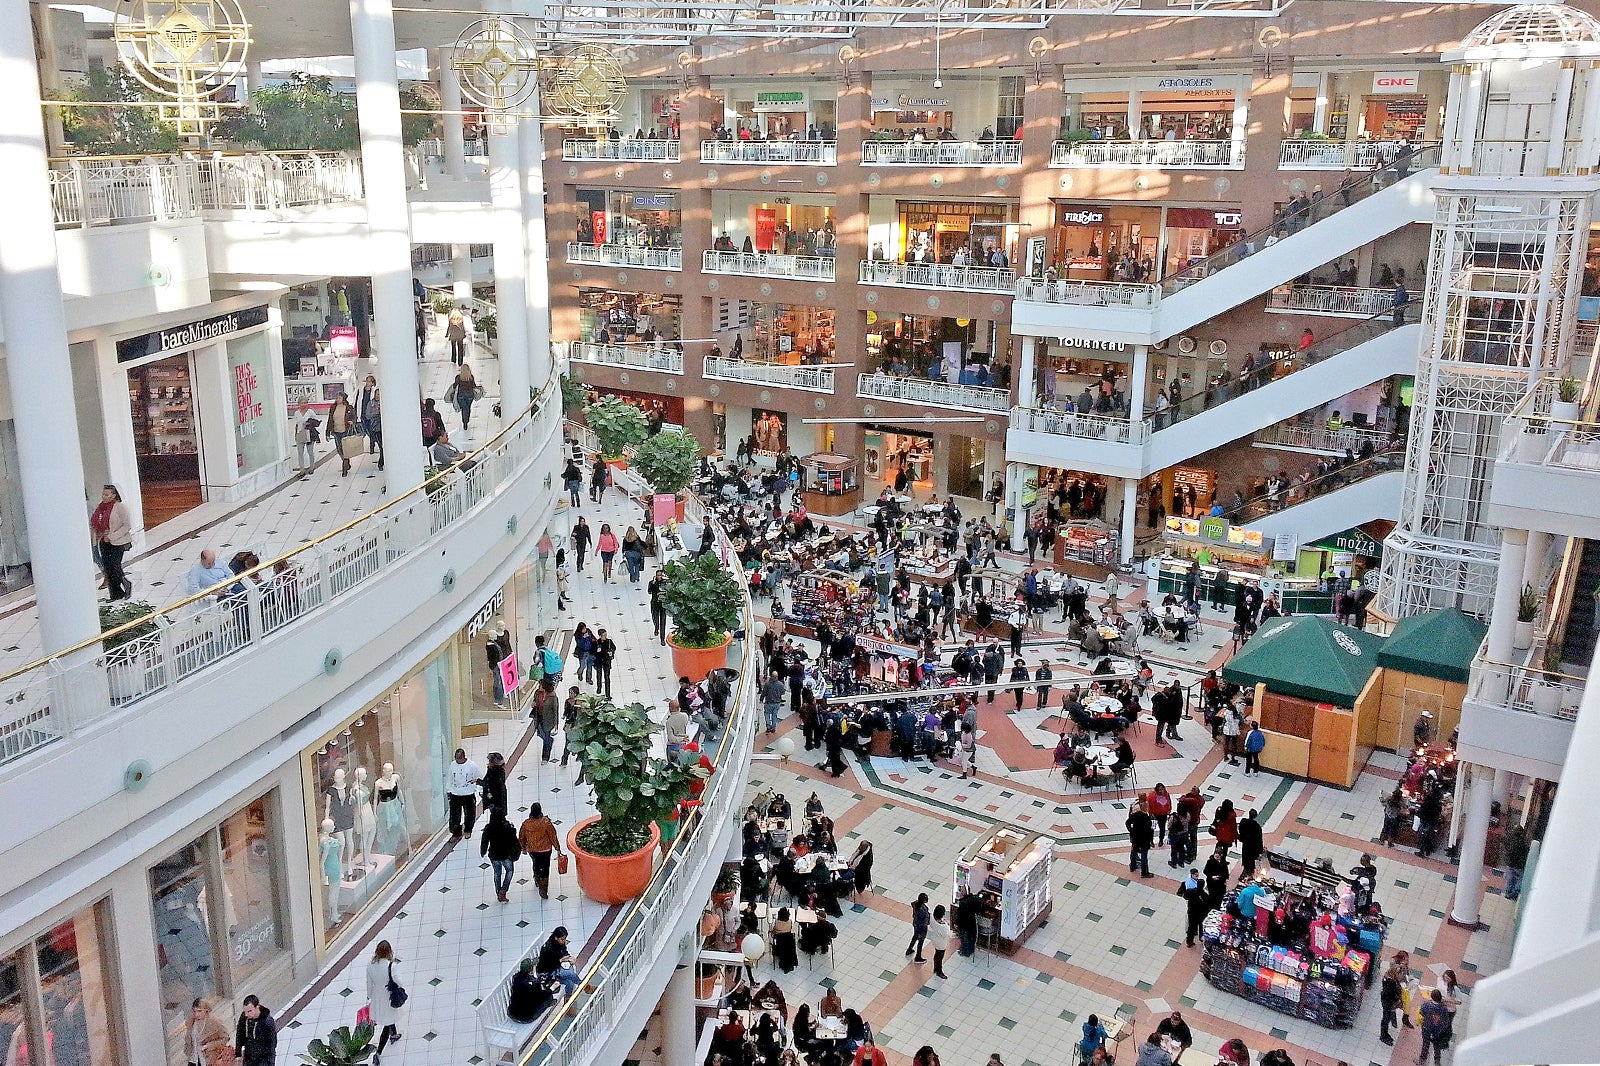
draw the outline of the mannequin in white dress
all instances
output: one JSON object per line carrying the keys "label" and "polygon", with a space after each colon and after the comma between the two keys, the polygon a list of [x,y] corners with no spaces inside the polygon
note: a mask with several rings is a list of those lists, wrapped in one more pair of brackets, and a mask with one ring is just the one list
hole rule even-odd
{"label": "mannequin in white dress", "polygon": [[376,818],[371,801],[371,793],[367,785],[367,770],[359,766],[354,773],[355,821],[354,836],[359,849],[360,863],[367,868],[376,868],[372,850],[376,829]]}
{"label": "mannequin in white dress", "polygon": [[382,768],[383,773],[375,782],[375,809],[378,832],[378,847],[386,854],[398,854],[403,845],[408,845],[409,839],[406,824],[405,800],[401,790],[399,776],[392,763],[385,763]]}
{"label": "mannequin in white dress", "polygon": [[329,926],[335,925],[343,918],[340,902],[343,874],[343,846],[332,819],[325,819],[321,824],[321,834],[319,840],[319,859],[321,883],[324,887],[327,922]]}

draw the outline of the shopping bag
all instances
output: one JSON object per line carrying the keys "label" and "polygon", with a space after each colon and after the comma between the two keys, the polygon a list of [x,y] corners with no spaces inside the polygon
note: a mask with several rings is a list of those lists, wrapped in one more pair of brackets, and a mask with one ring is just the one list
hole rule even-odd
{"label": "shopping bag", "polygon": [[364,441],[361,436],[354,434],[349,434],[342,439],[340,449],[342,457],[348,459],[359,457],[364,451]]}
{"label": "shopping bag", "polygon": [[356,1021],[357,1025],[371,1025],[372,1023],[370,1004],[359,1007],[356,1017]]}
{"label": "shopping bag", "polygon": [[568,872],[569,862],[567,853],[563,852],[557,856],[557,873],[563,875]]}

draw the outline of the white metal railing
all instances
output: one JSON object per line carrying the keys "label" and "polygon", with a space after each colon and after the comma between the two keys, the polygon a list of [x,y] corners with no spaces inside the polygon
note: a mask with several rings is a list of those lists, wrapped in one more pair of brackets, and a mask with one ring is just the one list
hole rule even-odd
{"label": "white metal railing", "polygon": [[835,386],[835,368],[774,363],[762,363],[709,356],[703,360],[703,378],[777,386],[823,393],[833,393]]}
{"label": "white metal railing", "polygon": [[103,158],[89,157],[52,160],[50,180],[57,227],[105,225],[193,218],[206,211],[272,210],[357,200],[364,195],[360,159],[356,153],[278,152],[239,154],[222,153]]}
{"label": "white metal railing", "polygon": [[680,349],[657,345],[636,344],[628,345],[600,344],[577,341],[570,346],[570,358],[575,361],[632,369],[639,369],[681,375],[684,371],[684,356]]}
{"label": "white metal railing", "polygon": [[707,140],[700,143],[700,158],[702,163],[767,163],[813,165],[837,165],[837,142],[816,140],[734,141]]}
{"label": "white metal railing", "polygon": [[1345,426],[1332,430],[1324,423],[1305,425],[1292,422],[1283,422],[1257,431],[1253,438],[1254,443],[1310,450],[1342,455],[1345,451],[1358,452],[1369,442],[1375,450],[1383,450],[1389,446],[1394,437],[1391,433],[1372,428]]}
{"label": "white metal railing", "polygon": [[1558,380],[1547,376],[1516,406],[1505,420],[1500,436],[1498,458],[1500,462],[1533,464],[1569,470],[1600,473],[1600,423],[1579,413],[1568,416],[1568,412],[1556,413],[1555,404],[1559,401]]}
{"label": "white metal railing", "polygon": [[653,161],[680,162],[680,141],[673,139],[639,139],[617,140],[590,138],[570,138],[564,140],[562,154],[564,160],[574,161],[595,160],[622,161]]}
{"label": "white metal railing", "polygon": [[1134,423],[1125,417],[1093,414],[1080,414],[1065,408],[1043,407],[1033,408],[1013,407],[1010,414],[1010,428],[1125,444],[1142,444],[1148,439],[1149,423],[1143,420]]}
{"label": "white metal railing", "polygon": [[1266,310],[1326,314],[1366,318],[1392,308],[1393,289],[1369,287],[1304,285],[1300,286],[1283,286],[1269,292],[1266,306]]}
{"label": "white metal railing", "polygon": [[0,676],[0,763],[8,762],[46,745],[71,736],[179,683],[184,679],[257,644],[366,583],[398,559],[428,547],[484,501],[500,493],[527,464],[545,453],[559,426],[560,391],[547,384],[536,404],[479,450],[404,495],[330,533],[206,591],[157,610],[153,615]]}
{"label": "white metal railing", "polygon": [[1010,269],[984,266],[959,266],[951,264],[901,263],[864,259],[859,265],[858,281],[862,283],[911,288],[928,288],[993,293],[1011,295],[1017,282],[1015,272]]}
{"label": "white metal railing", "polygon": [[682,247],[661,248],[616,244],[605,244],[595,245],[570,241],[567,245],[567,259],[568,263],[635,267],[678,271],[682,269]]}
{"label": "white metal railing", "polygon": [[1469,695],[1481,702],[1500,705],[1512,710],[1575,722],[1586,684],[1584,678],[1522,665],[1491,661],[1481,649],[1471,667],[1469,679]]}
{"label": "white metal railing", "polygon": [[1057,167],[1160,167],[1185,168],[1210,167],[1239,167],[1243,165],[1243,145],[1229,140],[1171,140],[1105,141],[1084,140],[1080,141],[1058,141],[1053,145],[1050,166]]}
{"label": "white metal railing", "polygon": [[1284,140],[1280,147],[1279,169],[1338,170],[1349,168],[1356,170],[1369,170],[1392,163],[1400,149],[1400,142],[1391,140],[1346,142],[1317,138]]}
{"label": "white metal railing", "polygon": [[[741,580],[741,614],[745,639],[738,643],[737,677],[731,703],[731,716],[718,746],[708,754],[715,767],[698,806],[685,814],[682,830],[666,851],[641,897],[625,907],[582,970],[586,994],[567,998],[541,1023],[529,1049],[517,1057],[518,1066],[567,1066],[592,1059],[598,1044],[611,1037],[637,999],[642,982],[660,959],[677,953],[679,932],[685,911],[698,913],[706,901],[693,895],[692,886],[702,881],[711,864],[719,865],[727,847],[727,830],[742,807],[756,731],[754,623],[747,587]],[[717,531],[716,544],[725,565],[737,565],[734,550],[725,533]],[[691,522],[704,522],[704,508],[698,498],[690,496],[685,511]]]}
{"label": "white metal railing", "polygon": [[1010,392],[1006,389],[957,384],[920,378],[898,376],[875,372],[858,375],[857,396],[884,399],[901,402],[983,412],[1006,412],[1010,407]]}
{"label": "white metal railing", "polygon": [[1155,307],[1159,296],[1159,287],[1153,284],[1079,280],[1048,280],[1025,277],[1017,280],[1015,294],[1017,300],[1057,304],[1098,305],[1117,305],[1142,308]]}
{"label": "white metal railing", "polygon": [[900,166],[951,166],[1020,165],[1022,158],[1022,142],[1011,140],[972,141],[947,140],[911,141],[869,140],[862,143],[862,164]]}
{"label": "white metal railing", "polygon": [[707,250],[703,252],[702,271],[708,273],[761,277],[819,280],[831,282],[835,280],[835,259],[830,256],[783,255],[768,253]]}

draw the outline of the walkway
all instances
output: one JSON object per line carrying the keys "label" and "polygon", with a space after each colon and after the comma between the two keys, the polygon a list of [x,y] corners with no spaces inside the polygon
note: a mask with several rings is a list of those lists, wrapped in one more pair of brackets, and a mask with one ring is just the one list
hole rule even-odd
{"label": "walkway", "polygon": [[[384,503],[383,479],[372,456],[354,460],[349,478],[340,476],[340,465],[327,442],[318,446],[319,461],[310,474],[291,479],[252,500],[208,503],[147,533],[147,551],[126,561],[135,599],[160,606],[186,597],[186,573],[198,563],[201,550],[211,548],[222,566],[239,550],[253,550],[263,561],[285,553],[372,510]],[[482,348],[468,361],[486,395],[474,406],[472,426],[463,439],[458,411],[441,399],[455,372],[441,328],[433,330],[418,369],[423,395],[437,398],[453,443],[467,451],[486,442],[499,428],[491,409],[499,398],[498,359]],[[30,589],[13,595],[0,610],[0,672],[16,669],[43,656],[34,598]],[[375,369],[371,360],[360,360],[356,375],[357,384]]]}

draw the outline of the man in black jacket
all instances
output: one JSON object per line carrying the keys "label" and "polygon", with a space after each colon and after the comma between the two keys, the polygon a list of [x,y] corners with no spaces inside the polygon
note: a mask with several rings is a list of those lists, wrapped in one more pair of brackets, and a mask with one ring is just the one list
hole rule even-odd
{"label": "man in black jacket", "polygon": [[1152,820],[1146,809],[1144,800],[1140,799],[1135,805],[1125,822],[1130,837],[1130,871],[1138,870],[1141,877],[1147,879],[1153,876],[1148,868],[1148,852],[1154,841],[1154,830]]}
{"label": "man in black jacket", "polygon": [[1186,939],[1187,946],[1194,947],[1196,937],[1206,916],[1211,909],[1210,898],[1205,882],[1197,868],[1191,868],[1187,879],[1180,884],[1177,893],[1185,899],[1187,912]]}
{"label": "man in black jacket", "polygon": [[554,997],[534,973],[534,960],[524,959],[520,964],[518,973],[512,978],[506,1011],[509,1020],[522,1024],[528,1024],[534,1021]]}
{"label": "man in black jacket", "polygon": [[235,1054],[244,1066],[273,1066],[276,1058],[277,1042],[277,1027],[269,1009],[261,1005],[256,995],[247,995],[243,1001],[241,1015],[236,1026]]}
{"label": "man in black jacket", "polygon": [[606,628],[601,628],[597,633],[593,651],[595,672],[595,685],[597,694],[602,692],[608,700],[612,696],[611,687],[612,668],[616,651],[615,642],[608,637]]}
{"label": "man in black jacket", "polygon": [[1241,847],[1243,868],[1242,877],[1247,880],[1254,876],[1256,865],[1264,850],[1263,833],[1262,827],[1258,819],[1258,810],[1251,808],[1247,817],[1238,823],[1238,836]]}

